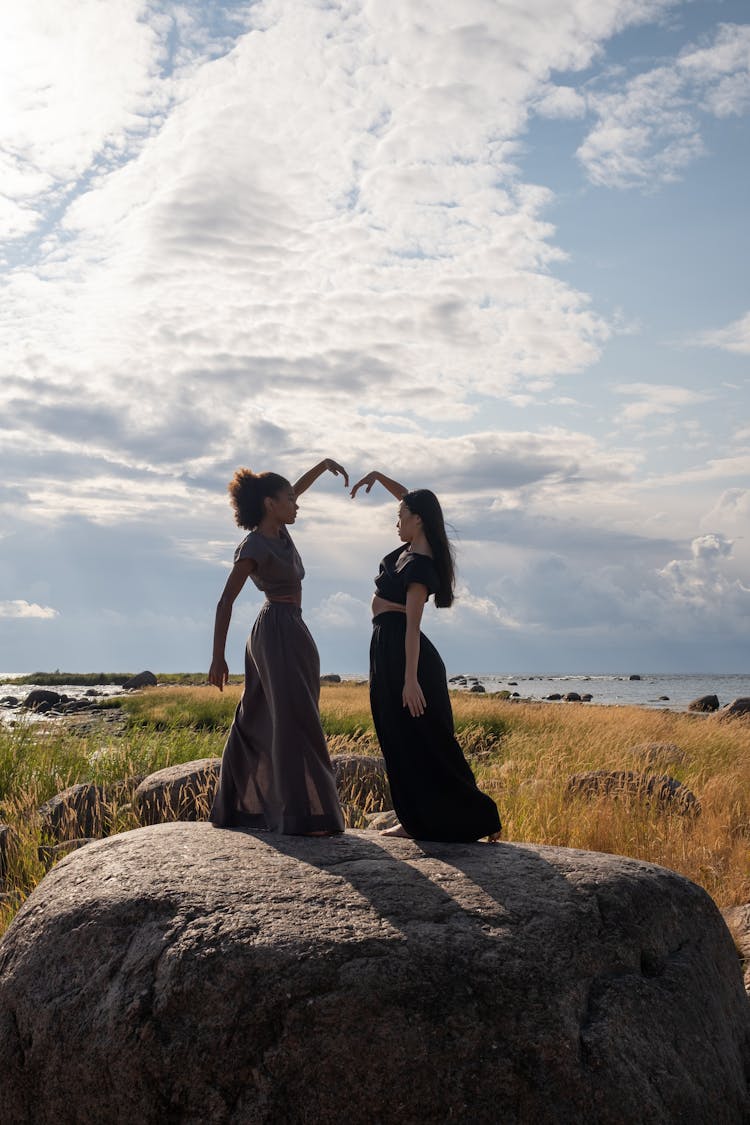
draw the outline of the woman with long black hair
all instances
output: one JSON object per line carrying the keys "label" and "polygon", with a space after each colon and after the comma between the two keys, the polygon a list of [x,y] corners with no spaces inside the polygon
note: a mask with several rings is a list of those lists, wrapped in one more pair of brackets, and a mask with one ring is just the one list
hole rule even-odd
{"label": "woman with long black hair", "polygon": [[397,528],[402,545],[381,560],[372,603],[373,631],[370,652],[370,700],[374,723],[387,768],[398,823],[385,834],[443,841],[473,841],[486,837],[493,842],[500,837],[501,825],[495,801],[479,790],[455,736],[445,666],[436,648],[420,631],[424,607],[431,594],[437,607],[450,607],[454,598],[454,561],[440,505],[436,495],[427,489],[410,491],[381,472],[373,470],[351,488],[352,498],[363,485],[367,494],[378,481],[399,501]]}
{"label": "woman with long black hair", "polygon": [[216,609],[213,656],[208,681],[222,690],[228,679],[225,645],[233,605],[248,577],[267,597],[252,628],[245,655],[245,686],[224,748],[218,789],[209,819],[218,827],[239,826],[294,835],[327,836],[343,832],[344,823],[319,711],[320,669],[318,649],[301,616],[301,584],[305,568],[287,529],[296,519],[299,496],[326,470],[349,481],[345,470],[332,459],[323,460],[292,484],[283,476],[270,472],[256,474],[247,468],[238,469],[228,487],[237,524],[249,532],[235,551],[234,564]]}

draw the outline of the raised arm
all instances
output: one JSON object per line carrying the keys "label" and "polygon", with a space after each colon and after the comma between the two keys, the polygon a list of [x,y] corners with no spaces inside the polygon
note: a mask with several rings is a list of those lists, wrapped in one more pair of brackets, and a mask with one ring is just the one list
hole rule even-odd
{"label": "raised arm", "polygon": [[338,476],[339,474],[343,475],[344,480],[344,484],[348,489],[348,475],[345,469],[331,458],[326,458],[305,473],[292,485],[296,496],[298,496],[307,490],[323,472],[329,471]]}
{"label": "raised arm", "polygon": [[365,485],[365,492],[369,493],[372,487],[376,482],[380,482],[397,500],[401,500],[409,490],[398,482],[388,477],[380,471],[371,471],[353,486],[350,497],[354,498],[359,488]]}
{"label": "raised arm", "polygon": [[212,661],[208,676],[209,683],[217,687],[222,691],[228,680],[229,672],[225,656],[225,645],[234,602],[256,565],[253,559],[240,559],[233,567],[216,608]]}

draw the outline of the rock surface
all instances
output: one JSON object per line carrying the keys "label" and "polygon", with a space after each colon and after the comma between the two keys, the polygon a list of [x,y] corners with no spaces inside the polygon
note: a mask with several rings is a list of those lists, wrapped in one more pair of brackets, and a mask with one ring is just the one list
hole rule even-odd
{"label": "rock surface", "polygon": [[353,754],[334,754],[331,759],[339,798],[360,808],[363,813],[380,812],[391,809],[393,805],[384,761],[381,757]]}
{"label": "rock surface", "polygon": [[749,1114],[750,1014],[734,945],[715,905],[699,887],[664,869],[623,858],[548,847],[426,844],[356,833],[325,841],[223,831],[196,822],[157,825],[91,844],[62,860],[32,893],[0,943],[0,1100],[5,1121],[58,1125],[67,1106],[66,1122],[213,1125],[375,1125],[456,1121],[468,1125],[675,1125],[739,1125]]}
{"label": "rock surface", "polygon": [[140,822],[145,825],[182,820],[207,820],[218,783],[221,761],[220,757],[200,759],[164,768],[146,777],[135,789],[134,801]]}
{"label": "rock surface", "polygon": [[750,697],[739,697],[734,700],[721,711],[721,717],[737,717],[750,715]]}
{"label": "rock surface", "polygon": [[62,790],[40,807],[39,812],[45,833],[58,841],[82,837],[91,837],[109,834],[110,826],[110,814],[103,787],[94,783],[80,783]]}

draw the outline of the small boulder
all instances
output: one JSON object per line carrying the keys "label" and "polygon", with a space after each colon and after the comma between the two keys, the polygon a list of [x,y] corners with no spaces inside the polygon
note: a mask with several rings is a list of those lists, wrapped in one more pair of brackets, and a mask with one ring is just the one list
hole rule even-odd
{"label": "small boulder", "polygon": [[547,701],[559,701],[562,699],[562,695],[559,693],[552,693],[545,697]]}
{"label": "small boulder", "polygon": [[158,682],[156,676],[151,672],[146,670],[131,677],[122,684],[122,688],[126,690],[133,690],[151,686],[157,686]]}
{"label": "small boulder", "polygon": [[356,754],[334,754],[331,759],[340,801],[354,805],[364,813],[379,812],[393,808],[393,804],[384,761],[381,757]]}
{"label": "small boulder", "polygon": [[697,698],[691,701],[688,705],[688,711],[705,713],[717,711],[719,707],[719,700],[716,694],[709,694]]}
{"label": "small boulder", "polygon": [[146,777],[135,790],[134,803],[141,824],[146,825],[175,821],[207,820],[212,806],[218,782],[221,763],[221,757],[201,759],[164,768]]}
{"label": "small boulder", "polygon": [[23,706],[27,709],[38,711],[47,711],[61,702],[62,698],[61,694],[47,689],[34,689],[28,694],[23,702]]}
{"label": "small boulder", "polygon": [[380,812],[365,815],[365,820],[368,830],[382,831],[395,826],[398,822],[398,818],[394,810],[391,809]]}
{"label": "small boulder", "polygon": [[628,677],[630,681],[640,681],[642,677],[638,674],[632,674]]}
{"label": "small boulder", "polygon": [[321,675],[320,680],[320,684],[336,684],[341,683],[341,675],[333,673],[335,674],[327,674]]}
{"label": "small boulder", "polygon": [[666,742],[644,742],[629,747],[626,753],[647,768],[663,768],[669,765],[683,764],[686,760],[686,754],[677,744]]}
{"label": "small boulder", "polygon": [[666,810],[685,815],[698,816],[701,811],[700,803],[689,788],[675,779],[667,776],[655,776],[629,771],[597,770],[574,775],[568,779],[568,791],[572,794],[593,798],[601,796],[633,798],[655,803]]}
{"label": "small boulder", "polygon": [[581,702],[581,695],[574,691],[566,693],[563,697],[563,701],[572,702]]}
{"label": "small boulder", "polygon": [[99,837],[107,834],[111,829],[111,820],[105,797],[103,786],[89,782],[74,785],[58,793],[40,807],[39,812],[45,834],[57,841],[74,839],[80,837]]}
{"label": "small boulder", "polygon": [[592,701],[593,697],[591,693],[585,693],[581,695],[581,702],[588,702]]}
{"label": "small boulder", "polygon": [[477,681],[473,683],[470,689],[470,692],[475,693],[485,693],[485,688],[482,684]]}
{"label": "small boulder", "polygon": [[19,706],[20,702],[18,698],[14,696],[5,696],[0,702],[0,706],[8,708],[13,708]]}

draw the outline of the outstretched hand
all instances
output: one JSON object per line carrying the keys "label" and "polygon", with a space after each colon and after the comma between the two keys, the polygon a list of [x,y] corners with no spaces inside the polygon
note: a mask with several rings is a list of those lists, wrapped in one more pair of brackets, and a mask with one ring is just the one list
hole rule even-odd
{"label": "outstretched hand", "polygon": [[330,458],[326,458],[324,463],[327,470],[328,470],[337,476],[342,475],[344,479],[344,485],[348,488],[349,479],[347,471],[339,464]]}
{"label": "outstretched hand", "polygon": [[377,471],[373,471],[367,474],[354,485],[351,490],[351,498],[355,498],[357,492],[361,487],[365,486],[365,492],[369,494],[373,485],[379,480],[379,475]]}

